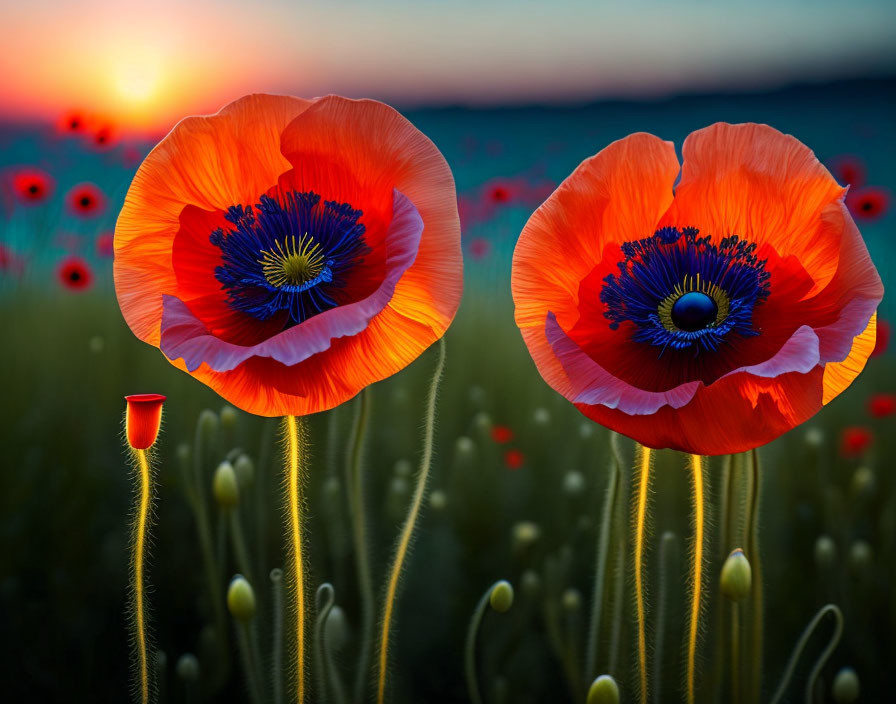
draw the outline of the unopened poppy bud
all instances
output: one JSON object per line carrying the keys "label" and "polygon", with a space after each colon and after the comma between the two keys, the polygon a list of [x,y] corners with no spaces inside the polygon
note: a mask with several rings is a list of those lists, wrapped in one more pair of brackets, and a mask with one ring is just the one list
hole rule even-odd
{"label": "unopened poppy bud", "polygon": [[551,417],[550,413],[547,409],[543,408],[536,408],[533,414],[533,420],[536,425],[542,426],[546,426],[550,424]]}
{"label": "unopened poppy bud", "polygon": [[570,496],[578,496],[584,491],[585,485],[585,479],[581,472],[575,471],[570,471],[564,476],[563,483],[563,489],[566,494]]}
{"label": "unopened poppy bud", "polygon": [[473,440],[466,436],[461,436],[456,440],[455,447],[457,458],[463,460],[469,459],[473,454],[475,446]]}
{"label": "unopened poppy bud", "polygon": [[876,478],[873,471],[867,467],[859,467],[853,475],[852,482],[852,489],[856,496],[863,497],[871,496],[875,493],[876,485]]}
{"label": "unopened poppy bud", "polygon": [[594,424],[585,422],[580,424],[579,429],[579,434],[582,439],[586,439],[591,437],[594,432]]}
{"label": "unopened poppy bud", "polygon": [[199,679],[200,669],[198,658],[193,653],[184,653],[178,660],[175,667],[177,675],[180,679],[186,682],[194,682]]}
{"label": "unopened poppy bud", "polygon": [[198,427],[204,443],[210,443],[212,439],[218,431],[219,425],[218,415],[209,409],[205,409],[200,412],[198,419]]}
{"label": "unopened poppy bud", "polygon": [[524,595],[529,598],[536,598],[540,592],[541,586],[541,578],[535,570],[528,569],[522,573],[520,580],[521,588]]}
{"label": "unopened poppy bud", "polygon": [[858,677],[855,671],[852,668],[846,667],[840,670],[835,677],[832,688],[832,695],[836,704],[852,704],[858,700],[860,692],[860,685]]}
{"label": "unopened poppy bud", "polygon": [[227,602],[228,608],[232,616],[237,620],[245,624],[249,623],[255,615],[256,607],[256,603],[254,591],[249,582],[241,575],[236,575],[231,581],[227,594]]}
{"label": "unopened poppy bud", "polygon": [[609,675],[601,675],[593,681],[589,690],[587,697],[587,704],[619,704],[620,699],[619,688],[614,678]]}
{"label": "unopened poppy bud", "polygon": [[232,432],[236,425],[238,416],[236,409],[230,405],[226,405],[220,410],[219,417],[221,428],[226,432]]}
{"label": "unopened poppy bud", "polygon": [[514,591],[512,585],[505,580],[501,580],[492,587],[489,597],[489,602],[491,606],[496,612],[503,613],[507,612],[512,607],[514,596]]}
{"label": "unopened poppy bud", "polygon": [[824,439],[823,431],[817,427],[811,427],[806,430],[805,439],[806,444],[811,448],[816,449],[822,446]]}
{"label": "unopened poppy bud", "polygon": [[562,607],[569,612],[574,612],[580,609],[582,602],[582,597],[580,592],[572,587],[564,591],[561,598]]}
{"label": "unopened poppy bud", "polygon": [[513,526],[512,531],[513,543],[516,550],[521,551],[526,549],[535,543],[539,538],[541,534],[540,527],[536,523],[529,521],[520,521]]}
{"label": "unopened poppy bud", "polygon": [[433,510],[439,511],[444,510],[447,505],[447,496],[443,490],[434,490],[430,496],[430,505]]}
{"label": "unopened poppy bud", "polygon": [[814,548],[814,558],[817,566],[823,569],[830,568],[835,563],[837,556],[837,550],[836,545],[831,537],[826,535],[822,535],[817,538]]}
{"label": "unopened poppy bud", "polygon": [[240,488],[245,488],[249,486],[253,483],[255,470],[253,461],[247,454],[240,454],[233,464],[233,468],[236,474],[238,484]]}
{"label": "unopened poppy bud", "polygon": [[239,489],[237,477],[233,467],[230,462],[225,461],[219,464],[214,474],[212,486],[214,498],[219,507],[226,509],[230,509],[238,505],[239,501]]}
{"label": "unopened poppy bud", "polygon": [[139,394],[124,397],[127,403],[126,420],[126,430],[128,443],[133,449],[142,450],[148,449],[155,441],[160,428],[163,402],[167,400],[165,396],[158,394]]}
{"label": "unopened poppy bud", "polygon": [[339,651],[347,645],[349,634],[348,625],[345,613],[340,606],[334,605],[331,609],[325,624],[325,633],[328,645],[335,651]]}
{"label": "unopened poppy bud", "polygon": [[870,566],[873,558],[872,548],[865,540],[857,540],[851,545],[849,555],[849,563],[851,568],[856,572],[862,572]]}
{"label": "unopened poppy bud", "polygon": [[492,425],[492,421],[490,415],[482,410],[474,416],[473,423],[474,427],[483,434],[487,434],[490,432]]}
{"label": "unopened poppy bud", "polygon": [[738,548],[732,551],[724,563],[721,571],[720,586],[723,595],[735,602],[741,601],[749,595],[751,589],[752,573],[750,564],[742,550]]}

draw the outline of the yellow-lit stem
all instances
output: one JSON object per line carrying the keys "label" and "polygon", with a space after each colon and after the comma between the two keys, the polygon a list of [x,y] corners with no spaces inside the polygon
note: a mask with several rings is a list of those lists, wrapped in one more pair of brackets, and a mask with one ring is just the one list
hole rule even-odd
{"label": "yellow-lit stem", "polygon": [[145,601],[144,566],[146,547],[146,536],[149,520],[151,497],[151,472],[146,450],[134,449],[140,485],[139,502],[134,526],[133,559],[134,621],[140,695],[141,704],[148,704],[150,696],[150,687],[146,625]]}
{"label": "yellow-lit stem", "polygon": [[644,585],[643,578],[643,563],[647,526],[647,508],[649,492],[650,468],[652,451],[648,448],[639,446],[638,467],[639,467],[637,501],[634,514],[635,531],[634,554],[635,592],[638,629],[638,649],[639,667],[640,701],[644,704],[648,701],[648,690]]}
{"label": "yellow-lit stem", "polygon": [[699,632],[699,619],[701,607],[703,567],[703,548],[705,519],[704,510],[703,462],[701,456],[691,454],[691,464],[693,479],[694,531],[692,577],[692,595],[687,655],[687,700],[689,704],[693,704],[695,697],[695,682],[696,654]]}
{"label": "yellow-lit stem", "polygon": [[425,491],[432,458],[436,403],[438,388],[444,366],[445,354],[445,343],[443,337],[439,343],[439,356],[430,387],[426,410],[423,454],[421,459],[414,496],[400,536],[387,584],[383,617],[381,629],[378,667],[377,700],[378,704],[383,704],[385,697],[388,662],[388,655],[390,628],[396,595],[404,562],[411,540]]}
{"label": "yellow-lit stem", "polygon": [[302,488],[305,461],[304,452],[306,430],[302,419],[287,415],[286,420],[287,446],[287,492],[289,535],[289,549],[294,581],[293,585],[295,616],[295,631],[296,701],[300,704],[304,703],[306,682],[305,671],[306,647],[305,602],[306,594],[302,526],[303,512]]}

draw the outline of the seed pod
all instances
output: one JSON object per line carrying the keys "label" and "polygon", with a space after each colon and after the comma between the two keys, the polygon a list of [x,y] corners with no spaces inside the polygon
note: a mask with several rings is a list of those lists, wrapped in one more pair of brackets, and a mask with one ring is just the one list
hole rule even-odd
{"label": "seed pod", "polygon": [[833,566],[837,557],[837,548],[832,538],[826,535],[822,535],[817,538],[814,548],[814,556],[816,564],[820,569],[826,569]]}
{"label": "seed pod", "polygon": [[241,453],[233,464],[233,466],[238,482],[240,489],[250,486],[253,482],[255,472],[254,463],[248,455]]}
{"label": "seed pod", "polygon": [[860,685],[858,677],[855,671],[852,668],[846,667],[840,670],[835,677],[832,688],[832,695],[836,704],[852,704],[858,700],[860,693]]}
{"label": "seed pod", "polygon": [[575,471],[570,471],[564,476],[563,483],[563,489],[566,494],[570,496],[577,496],[581,495],[585,487],[585,479],[581,472]]}
{"label": "seed pod", "polygon": [[180,679],[186,682],[194,682],[199,679],[200,669],[198,658],[193,653],[184,653],[178,660],[175,667],[177,675]]}

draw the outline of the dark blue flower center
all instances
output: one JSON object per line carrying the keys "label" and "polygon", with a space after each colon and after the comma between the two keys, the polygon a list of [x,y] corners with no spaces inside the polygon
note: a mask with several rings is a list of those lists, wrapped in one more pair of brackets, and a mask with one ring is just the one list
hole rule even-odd
{"label": "dark blue flower center", "polygon": [[613,330],[626,320],[634,324],[633,339],[666,349],[714,350],[733,335],[750,336],[760,334],[752,326],[753,310],[769,296],[769,273],[765,271],[766,260],[760,260],[755,256],[756,245],[732,235],[714,244],[709,236],[699,237],[697,228],[667,228],[659,229],[652,237],[624,243],[621,248],[625,258],[618,265],[620,271],[605,278],[600,298],[607,308],[604,314]]}
{"label": "dark blue flower center", "polygon": [[672,322],[678,329],[689,332],[693,332],[710,326],[715,322],[718,311],[718,306],[712,297],[700,291],[689,291],[680,297],[673,303],[670,313]]}
{"label": "dark blue flower center", "polygon": [[279,201],[264,194],[256,206],[235,205],[230,208],[224,218],[235,227],[213,231],[209,240],[222,251],[222,264],[215,269],[215,276],[225,289],[229,306],[260,320],[266,320],[283,311],[289,312],[287,326],[300,323],[312,316],[339,305],[339,290],[345,286],[348,273],[361,262],[369,250],[364,240],[365,227],[359,220],[363,213],[347,204],[323,200],[314,192],[288,192]]}

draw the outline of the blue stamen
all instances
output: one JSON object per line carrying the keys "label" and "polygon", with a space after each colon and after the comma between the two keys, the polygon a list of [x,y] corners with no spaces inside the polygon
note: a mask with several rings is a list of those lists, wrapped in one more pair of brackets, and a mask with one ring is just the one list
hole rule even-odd
{"label": "blue stamen", "polygon": [[360,263],[369,250],[364,240],[365,227],[359,220],[363,213],[348,204],[321,200],[320,196],[312,192],[289,192],[280,201],[263,194],[255,207],[238,205],[229,208],[225,218],[235,227],[213,231],[209,241],[222,250],[222,265],[216,268],[215,275],[225,291],[230,306],[260,320],[266,320],[282,311],[288,311],[288,326],[300,323],[312,316],[337,306],[338,290],[345,286],[347,273]]}
{"label": "blue stamen", "polygon": [[695,352],[716,350],[731,335],[752,336],[760,333],[752,327],[753,309],[768,299],[770,274],[765,271],[766,260],[758,260],[755,254],[756,245],[734,236],[723,238],[718,245],[711,243],[709,236],[698,237],[698,229],[666,227],[656,231],[652,237],[623,243],[621,247],[625,259],[618,264],[620,274],[607,276],[599,298],[608,307],[604,314],[614,330],[624,321],[635,323],[634,340],[661,347],[660,354],[668,348],[679,350],[692,348]]}

